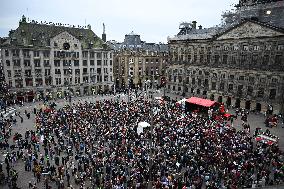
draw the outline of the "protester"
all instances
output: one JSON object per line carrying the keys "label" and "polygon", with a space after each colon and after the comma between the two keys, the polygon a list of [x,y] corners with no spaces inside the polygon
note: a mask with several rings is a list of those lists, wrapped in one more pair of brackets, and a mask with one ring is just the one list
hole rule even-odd
{"label": "protester", "polygon": [[[50,106],[36,112],[35,123],[36,131],[27,130],[24,137],[18,134],[14,136],[14,144],[18,147],[6,156],[6,166],[12,164],[20,159],[24,160],[25,171],[32,171],[35,179],[38,183],[29,182],[29,188],[33,188],[42,181],[47,189],[52,183],[56,184],[57,188],[83,188],[91,187],[96,188],[147,188],[149,181],[153,181],[153,188],[200,188],[205,187],[209,189],[220,188],[239,188],[282,183],[284,166],[281,158],[283,154],[279,149],[277,143],[270,145],[262,143],[253,144],[254,139],[250,134],[250,128],[245,113],[241,114],[244,124],[242,130],[238,131],[231,126],[231,122],[221,118],[215,119],[213,115],[207,116],[194,112],[185,113],[183,109],[176,106],[176,103],[155,104],[142,98],[137,98],[129,103],[117,100],[107,100],[92,102],[82,102],[56,109]],[[2,129],[5,139],[1,144],[2,148],[10,147],[8,140],[11,125],[11,121],[7,121]],[[138,135],[138,126],[139,122],[147,122],[153,125],[153,134],[150,127],[146,128]]]}

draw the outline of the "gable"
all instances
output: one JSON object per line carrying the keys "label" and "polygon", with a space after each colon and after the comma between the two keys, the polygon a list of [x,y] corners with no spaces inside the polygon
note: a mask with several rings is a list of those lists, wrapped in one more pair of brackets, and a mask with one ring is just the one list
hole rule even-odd
{"label": "gable", "polygon": [[218,37],[217,36],[217,40],[230,39],[236,39],[249,38],[268,37],[284,36],[284,32],[280,32],[268,27],[260,25],[260,24],[250,22],[246,22],[234,28],[228,30]]}
{"label": "gable", "polygon": [[55,40],[60,39],[64,38],[62,39],[73,40],[79,40],[75,38],[77,37],[75,37],[67,32],[65,31],[61,33],[53,37],[55,38],[52,38]]}

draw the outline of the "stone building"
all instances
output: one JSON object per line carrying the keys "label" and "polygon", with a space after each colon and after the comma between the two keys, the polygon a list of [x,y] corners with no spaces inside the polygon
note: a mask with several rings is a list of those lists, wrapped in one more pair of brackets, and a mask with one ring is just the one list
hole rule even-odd
{"label": "stone building", "polygon": [[[273,15],[273,10],[268,7],[277,7],[278,12],[284,11],[284,4],[279,4],[279,2],[273,2],[256,5],[241,4],[237,9],[235,15],[240,14],[243,18],[233,16],[225,21],[223,25],[210,28],[196,28],[196,22],[188,23],[182,23],[178,35],[168,39],[171,58],[171,65],[167,70],[167,90],[188,96],[198,96],[222,102],[226,105],[264,112],[269,108],[272,108],[274,113],[283,113],[284,109],[284,30],[281,24],[284,19],[284,14],[278,15],[279,22],[274,16],[269,22],[269,14]],[[253,6],[254,11],[259,6],[258,12],[262,11],[268,16],[264,19],[261,17],[250,17],[248,6]],[[272,11],[267,13],[267,8]],[[248,8],[248,12],[243,11]]]}
{"label": "stone building", "polygon": [[11,30],[8,37],[1,45],[1,52],[6,82],[9,86],[11,91],[16,93],[17,99],[21,101],[30,101],[36,98],[41,98],[46,96],[53,97],[62,97],[69,94],[74,95],[94,94],[103,91],[112,90],[113,82],[113,67],[112,62],[113,52],[91,29],[90,25],[84,27],[57,23],[56,24],[43,22],[39,23],[35,21],[28,22],[24,15],[19,23],[19,27],[15,30]]}
{"label": "stone building", "polygon": [[114,49],[114,72],[115,84],[117,88],[124,88],[129,86],[132,88],[139,87],[143,87],[145,83],[145,80],[149,80],[153,82],[158,85],[160,84],[160,79],[164,73],[167,64],[168,58],[168,46],[165,44],[146,43],[140,39],[140,35],[134,34],[133,32],[125,36],[124,42],[120,43],[113,41],[109,42],[110,46]]}

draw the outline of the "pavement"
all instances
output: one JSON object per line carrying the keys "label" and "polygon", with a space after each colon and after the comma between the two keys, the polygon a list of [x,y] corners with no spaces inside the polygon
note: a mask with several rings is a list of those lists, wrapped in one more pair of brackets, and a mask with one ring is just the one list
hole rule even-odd
{"label": "pavement", "polygon": [[[14,109],[22,115],[24,119],[24,121],[21,125],[19,117],[17,117],[17,124],[13,125],[12,136],[17,132],[24,136],[26,130],[35,130],[34,123],[35,123],[33,111],[34,107],[40,108],[43,104],[43,102],[36,102],[34,103],[28,103],[23,106],[15,106],[8,110],[12,110]],[[273,128],[269,128],[265,127],[264,121],[265,119],[264,115],[260,114],[256,114],[250,113],[248,116],[248,122],[251,127],[251,134],[253,134],[255,128],[259,127],[264,130],[269,129],[271,133],[279,137],[280,138],[279,142],[279,146],[284,152],[284,127],[283,123]],[[18,170],[18,179],[17,183],[20,188],[24,189],[28,188],[28,182],[30,181],[34,182],[35,180],[34,176],[33,176],[32,172],[28,172],[24,171],[24,164],[22,160],[18,160],[18,161],[15,165],[14,169]],[[120,98],[120,100],[128,101],[128,95],[105,95],[103,96],[93,96],[77,97],[72,99],[72,103],[82,102],[87,101],[93,102],[99,100],[110,99],[114,100]],[[57,108],[62,107],[70,103],[64,99],[61,99],[54,101],[57,105]],[[239,116],[234,122],[234,126],[237,129],[241,129],[241,121]],[[178,100],[184,98],[181,96],[167,93],[166,95],[175,100],[176,99]],[[3,162],[4,158],[3,156],[5,152],[1,150],[0,153],[0,162]],[[31,113],[31,118],[28,120],[24,113],[26,111]],[[163,91],[159,91],[153,96],[163,96]],[[43,182],[38,184],[38,188],[44,188]],[[8,189],[8,186],[0,185],[0,189]],[[230,112],[234,114],[235,109],[231,109]],[[13,143],[11,138],[10,140],[10,144]],[[5,174],[6,172],[5,167],[3,167]],[[284,186],[279,187],[284,189]],[[267,187],[272,189],[274,187]],[[274,188],[280,189],[275,186]],[[142,92],[141,95],[145,95]]]}

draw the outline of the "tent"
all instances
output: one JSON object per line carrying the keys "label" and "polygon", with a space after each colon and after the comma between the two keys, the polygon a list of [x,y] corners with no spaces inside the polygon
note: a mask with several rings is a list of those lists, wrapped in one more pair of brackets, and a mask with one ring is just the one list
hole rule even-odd
{"label": "tent", "polygon": [[209,108],[213,108],[214,110],[218,107],[215,106],[219,104],[217,102],[206,99],[196,97],[192,97],[188,99],[187,98],[185,105],[185,110],[188,111],[195,111],[207,113]]}
{"label": "tent", "polygon": [[216,104],[216,103],[217,102],[206,99],[196,97],[192,97],[188,99],[187,98],[186,102],[192,104],[198,105],[204,107],[210,107]]}
{"label": "tent", "polygon": [[137,129],[137,133],[139,136],[142,132],[143,134],[143,129],[147,127],[150,127],[150,124],[146,122],[139,122],[138,125]]}

